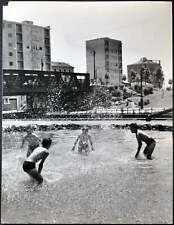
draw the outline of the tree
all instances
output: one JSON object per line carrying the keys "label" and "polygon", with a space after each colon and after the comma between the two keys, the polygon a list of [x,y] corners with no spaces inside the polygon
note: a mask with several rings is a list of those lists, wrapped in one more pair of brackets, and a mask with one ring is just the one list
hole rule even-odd
{"label": "tree", "polygon": [[144,74],[145,86],[147,81],[148,82],[149,82],[151,73],[150,72],[150,71],[146,66]]}
{"label": "tree", "polygon": [[131,82],[135,81],[136,76],[136,72],[132,69],[130,73],[131,81]]}
{"label": "tree", "polygon": [[137,74],[136,78],[135,82],[136,81],[139,86],[140,79],[140,76],[141,75]]}
{"label": "tree", "polygon": [[156,81],[159,85],[159,90],[162,86],[162,84],[164,80],[163,72],[161,68],[162,67],[159,67],[156,72],[155,77],[156,77]]}

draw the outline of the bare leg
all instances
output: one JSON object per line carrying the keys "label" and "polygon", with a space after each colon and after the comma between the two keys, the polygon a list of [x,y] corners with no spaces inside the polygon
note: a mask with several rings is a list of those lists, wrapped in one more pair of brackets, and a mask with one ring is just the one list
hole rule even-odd
{"label": "bare leg", "polygon": [[147,155],[147,159],[151,159],[151,156],[156,145],[156,142],[155,141],[151,143],[148,147]]}
{"label": "bare leg", "polygon": [[148,152],[148,147],[150,146],[147,145],[144,150],[143,153],[145,156],[146,156]]}
{"label": "bare leg", "polygon": [[42,178],[41,173],[40,175],[36,169],[33,169],[26,172],[33,178],[38,181],[39,185],[40,184],[43,182],[43,176]]}
{"label": "bare leg", "polygon": [[87,156],[89,153],[89,147],[88,145],[85,149],[85,152]]}

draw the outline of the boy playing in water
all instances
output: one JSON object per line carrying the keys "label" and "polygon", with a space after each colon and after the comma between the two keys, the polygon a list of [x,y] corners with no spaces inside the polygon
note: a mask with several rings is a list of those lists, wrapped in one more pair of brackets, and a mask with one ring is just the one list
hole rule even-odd
{"label": "boy playing in water", "polygon": [[27,140],[28,144],[27,158],[31,153],[32,153],[35,148],[39,147],[41,141],[37,135],[33,133],[33,129],[31,125],[30,124],[27,128],[27,135],[23,137],[22,141],[21,148],[23,148],[24,144]]}
{"label": "boy playing in water", "polygon": [[[38,181],[38,184],[41,184],[43,181],[43,176],[42,178],[41,173],[43,166],[43,164],[45,160],[48,156],[49,154],[48,149],[50,148],[52,141],[50,138],[44,138],[42,141],[42,147],[40,146],[33,150],[33,152],[27,158],[23,164],[23,170],[27,173],[33,178],[37,181]],[[36,163],[38,162],[40,161],[38,168],[38,171],[36,168]]]}
{"label": "boy playing in water", "polygon": [[89,141],[91,145],[92,151],[94,151],[93,144],[91,138],[91,137],[88,133],[88,129],[87,127],[83,127],[82,130],[82,132],[77,138],[72,149],[73,152],[75,149],[75,147],[78,141],[79,141],[78,148],[78,152],[81,153],[83,149],[87,154],[89,151],[89,146],[88,141]]}
{"label": "boy playing in water", "polygon": [[147,159],[152,160],[152,153],[156,145],[156,140],[155,142],[154,138],[150,137],[145,133],[141,131],[138,130],[138,127],[136,123],[132,123],[131,122],[130,127],[131,132],[136,134],[136,138],[138,143],[138,148],[136,153],[135,158],[137,158],[139,153],[142,146],[142,142],[145,142],[146,144],[146,146],[143,152]]}

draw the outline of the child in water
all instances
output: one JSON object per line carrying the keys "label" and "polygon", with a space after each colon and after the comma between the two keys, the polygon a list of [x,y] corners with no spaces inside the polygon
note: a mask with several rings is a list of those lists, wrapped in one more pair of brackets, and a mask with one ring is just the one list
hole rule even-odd
{"label": "child in water", "polygon": [[[32,153],[27,157],[23,164],[23,169],[26,173],[37,181],[38,181],[38,184],[41,184],[43,181],[43,176],[42,178],[41,173],[43,166],[44,163],[49,154],[48,149],[50,148],[52,141],[52,139],[48,138],[44,138],[42,141],[42,146],[40,146],[34,149]],[[39,161],[39,165],[37,170],[36,168],[36,163],[38,163]]]}
{"label": "child in water", "polygon": [[149,136],[144,132],[138,130],[138,127],[136,123],[132,123],[131,122],[130,127],[131,132],[136,134],[136,138],[138,143],[138,148],[136,153],[135,158],[137,158],[139,153],[142,146],[142,142],[145,142],[146,144],[146,146],[143,152],[147,159],[152,160],[152,153],[156,145],[156,141],[154,140],[155,139]]}
{"label": "child in water", "polygon": [[41,141],[39,137],[35,134],[33,133],[33,129],[31,125],[30,124],[27,128],[27,135],[23,137],[22,141],[21,148],[23,148],[25,142],[28,142],[28,146],[27,157],[32,153],[34,149],[40,146]]}
{"label": "child in water", "polygon": [[75,147],[78,141],[79,141],[78,147],[78,151],[80,154],[83,150],[87,153],[89,153],[89,145],[88,141],[89,141],[91,145],[92,151],[94,151],[93,144],[91,138],[91,137],[88,133],[88,129],[87,127],[83,127],[82,130],[82,132],[77,138],[72,149],[73,152],[75,149]]}

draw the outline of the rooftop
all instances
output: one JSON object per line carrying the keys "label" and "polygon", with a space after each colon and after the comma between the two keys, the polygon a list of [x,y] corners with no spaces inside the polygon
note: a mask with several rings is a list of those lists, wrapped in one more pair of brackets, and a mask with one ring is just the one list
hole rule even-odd
{"label": "rooftop", "polygon": [[74,68],[72,66],[64,62],[56,62],[52,61],[51,64],[53,66],[59,66],[70,67]]}
{"label": "rooftop", "polygon": [[99,38],[87,40],[87,41],[91,41],[102,40],[109,40],[121,42],[122,41],[118,40],[112,38],[106,37],[101,37],[103,38]]}
{"label": "rooftop", "polygon": [[30,25],[44,28],[50,29],[50,26],[45,26],[35,25],[33,21],[27,21],[27,20],[20,22],[13,21],[3,20],[3,23],[7,23],[20,24],[28,25],[32,26]]}

